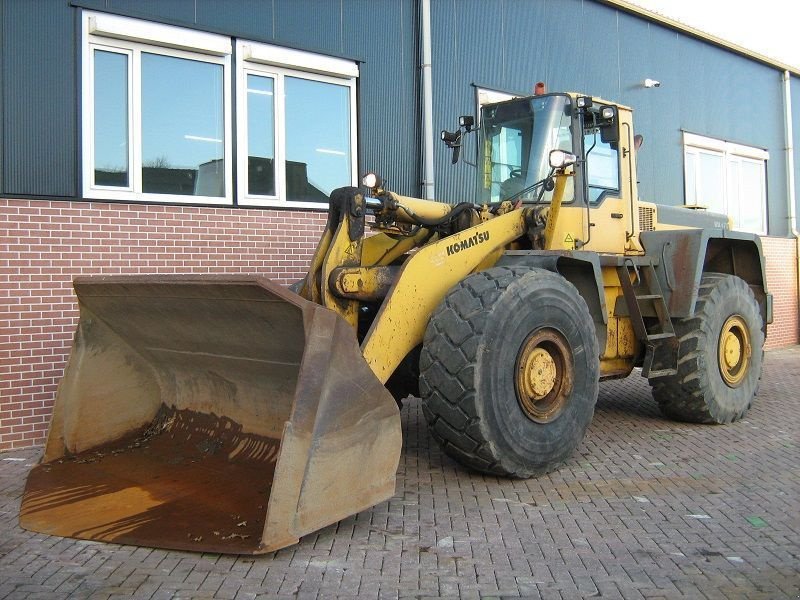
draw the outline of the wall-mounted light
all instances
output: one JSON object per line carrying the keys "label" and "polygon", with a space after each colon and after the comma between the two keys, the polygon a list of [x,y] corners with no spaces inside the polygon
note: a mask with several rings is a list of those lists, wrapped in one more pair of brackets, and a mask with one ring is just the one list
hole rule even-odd
{"label": "wall-mounted light", "polygon": [[646,88],[656,88],[661,86],[661,82],[653,79],[648,78],[644,80],[643,85]]}

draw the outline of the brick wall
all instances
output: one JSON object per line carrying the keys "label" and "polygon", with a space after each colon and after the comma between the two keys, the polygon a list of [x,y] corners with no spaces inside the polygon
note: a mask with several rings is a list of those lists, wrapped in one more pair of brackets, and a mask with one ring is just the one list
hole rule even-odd
{"label": "brick wall", "polygon": [[[327,216],[317,212],[152,206],[98,203],[0,200],[0,335],[0,450],[43,444],[58,383],[64,369],[78,314],[70,283],[75,276],[93,274],[262,273],[286,285],[296,280],[304,272]],[[796,256],[795,240],[764,237],[768,284],[775,297],[775,322],[769,327],[767,348],[799,343]]]}
{"label": "brick wall", "polygon": [[70,283],[75,276],[95,274],[262,273],[285,285],[297,280],[305,270],[325,222],[326,213],[315,212],[182,207],[0,199],[0,382],[0,450],[43,444],[57,387],[64,369],[78,315]]}
{"label": "brick wall", "polygon": [[773,295],[774,300],[773,311],[774,322],[768,326],[766,348],[776,348],[800,343],[800,321],[798,317],[799,309],[797,293],[797,242],[793,239],[770,237],[764,237],[762,243],[766,261],[767,281],[768,289]]}

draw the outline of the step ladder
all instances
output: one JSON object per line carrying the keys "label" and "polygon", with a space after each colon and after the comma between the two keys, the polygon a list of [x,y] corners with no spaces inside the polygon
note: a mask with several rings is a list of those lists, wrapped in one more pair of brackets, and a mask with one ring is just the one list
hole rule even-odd
{"label": "step ladder", "polygon": [[[646,349],[642,369],[642,375],[650,379],[677,374],[678,350],[678,342],[652,259],[648,258],[635,260],[631,257],[625,257],[617,267],[618,274],[634,331],[638,339],[643,341]],[[654,312],[657,318],[656,322],[648,324],[642,313],[652,314]]]}

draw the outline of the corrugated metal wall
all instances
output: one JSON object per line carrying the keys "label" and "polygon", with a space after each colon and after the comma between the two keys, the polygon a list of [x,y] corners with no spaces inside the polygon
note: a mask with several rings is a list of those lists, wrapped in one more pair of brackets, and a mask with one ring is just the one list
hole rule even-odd
{"label": "corrugated metal wall", "polygon": [[74,196],[77,188],[76,119],[76,82],[73,10],[64,2],[28,2],[24,0],[12,0],[3,2],[2,29],[0,33],[0,70],[3,74],[2,92],[2,157],[1,191],[7,194],[58,196]]}
{"label": "corrugated metal wall", "polygon": [[[683,203],[682,130],[769,149],[768,173],[770,234],[786,235],[785,165],[780,71],[592,0],[431,0],[433,32],[434,130],[453,128],[459,115],[475,112],[475,84],[513,92],[528,93],[537,80],[546,81],[550,90],[580,90],[627,104],[635,108],[637,130],[646,140],[638,158],[641,197],[670,205]],[[78,0],[84,7],[110,11],[363,60],[360,82],[360,170],[373,169],[388,177],[391,188],[407,195],[420,193],[420,144],[417,43],[418,0]],[[0,14],[1,46],[0,193],[73,197],[78,193],[78,107],[76,19],[79,11],[64,0],[4,0]],[[439,199],[456,201],[474,196],[475,170],[467,164],[451,167],[449,151],[441,144],[436,144],[436,188]],[[796,148],[800,146],[800,82],[792,78]],[[640,84],[647,76],[663,82],[659,89],[646,89]],[[474,156],[474,137],[468,140],[467,157]]]}
{"label": "corrugated metal wall", "polygon": [[[683,158],[681,130],[769,149],[771,153],[768,169],[770,234],[785,235],[785,171],[780,71],[592,0],[494,0],[432,0],[432,14],[434,34],[434,129],[452,129],[459,114],[472,114],[475,109],[474,84],[514,92],[530,92],[536,81],[545,81],[550,91],[583,91],[634,107],[637,132],[644,134],[646,142],[639,156],[640,195],[646,199],[672,205],[683,204]],[[436,165],[437,197],[453,201],[470,197],[475,183],[473,168],[463,164],[451,168],[446,148],[437,145]],[[646,77],[661,81],[661,87],[646,89],[641,84]],[[465,155],[474,157],[474,139]]]}
{"label": "corrugated metal wall", "polygon": [[[393,188],[407,194],[418,194],[420,180],[415,33],[416,21],[415,0],[373,0],[368,2],[299,0],[168,0],[81,0],[81,6],[176,24],[185,24],[230,35],[363,60],[360,81],[360,170],[374,169],[389,176]],[[3,89],[4,172],[0,181],[0,194],[74,196],[78,193],[78,116],[79,92],[76,87],[76,65],[80,50],[75,28],[80,9],[70,7],[66,0],[3,0],[5,14],[2,41],[2,69],[6,84]]]}

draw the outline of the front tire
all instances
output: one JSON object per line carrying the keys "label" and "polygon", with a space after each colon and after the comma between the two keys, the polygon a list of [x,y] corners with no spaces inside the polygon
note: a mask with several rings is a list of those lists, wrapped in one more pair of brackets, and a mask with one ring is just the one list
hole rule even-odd
{"label": "front tire", "polygon": [[678,371],[676,375],[655,379],[651,382],[654,397],[664,415],[681,421],[719,424],[730,423],[742,417],[750,407],[757,391],[762,369],[764,336],[762,319],[758,304],[747,283],[737,276],[709,273],[702,277],[694,316],[674,323],[679,342]]}
{"label": "front tire", "polygon": [[569,457],[582,440],[593,415],[599,384],[599,353],[594,324],[586,304],[573,285],[559,275],[546,270],[523,267],[497,267],[467,277],[449,292],[433,315],[426,330],[420,362],[420,388],[424,413],[432,435],[450,457],[473,469],[490,474],[524,478],[551,472]]}

